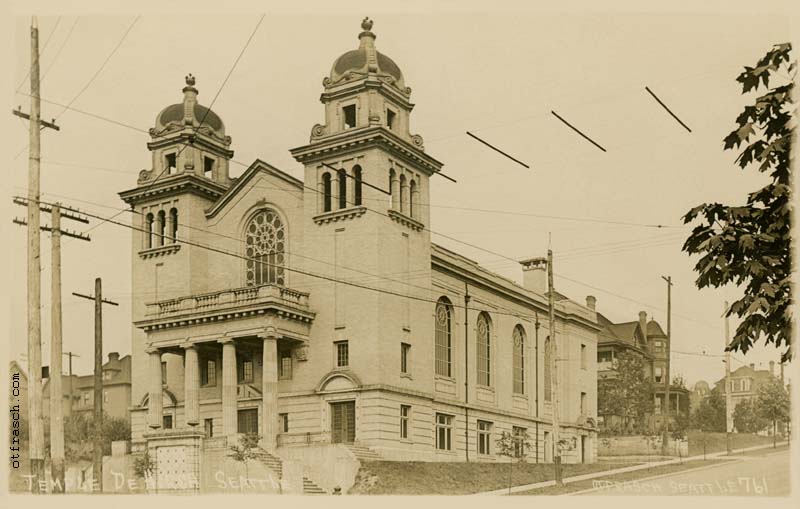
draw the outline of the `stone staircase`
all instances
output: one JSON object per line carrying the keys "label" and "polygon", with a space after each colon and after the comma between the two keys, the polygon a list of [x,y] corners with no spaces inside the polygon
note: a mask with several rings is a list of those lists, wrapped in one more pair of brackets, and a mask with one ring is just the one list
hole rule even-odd
{"label": "stone staircase", "polygon": [[[255,458],[275,473],[278,477],[278,479],[282,479],[282,462],[280,458],[259,447],[253,450],[253,454]],[[303,494],[309,494],[313,495],[320,494],[326,494],[326,491],[305,476],[303,478]]]}
{"label": "stone staircase", "polygon": [[361,462],[368,461],[381,461],[383,458],[376,452],[367,446],[358,444],[349,444],[345,446],[351,451],[355,458]]}

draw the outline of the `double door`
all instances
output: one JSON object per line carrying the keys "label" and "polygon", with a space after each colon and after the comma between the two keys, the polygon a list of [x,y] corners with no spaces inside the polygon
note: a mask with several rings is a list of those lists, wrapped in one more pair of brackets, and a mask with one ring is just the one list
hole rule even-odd
{"label": "double door", "polygon": [[343,402],[331,403],[331,435],[333,443],[353,443],[355,439],[355,401],[347,401]]}

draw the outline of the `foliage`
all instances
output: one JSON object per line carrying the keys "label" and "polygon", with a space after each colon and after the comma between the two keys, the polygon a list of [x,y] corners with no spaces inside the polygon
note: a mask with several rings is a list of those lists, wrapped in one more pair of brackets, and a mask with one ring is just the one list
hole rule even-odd
{"label": "foliage", "polygon": [[135,458],[134,463],[134,474],[138,477],[144,479],[144,478],[152,476],[155,467],[154,463],[151,459],[147,450],[143,454]]}
{"label": "foliage", "polygon": [[615,376],[598,379],[598,414],[604,416],[607,422],[610,415],[622,418],[622,429],[617,430],[622,433],[628,433],[636,426],[641,426],[645,424],[645,416],[653,411],[652,382],[646,371],[645,359],[642,355],[629,351],[623,351],[616,357],[614,364]]}
{"label": "foliage", "polygon": [[777,422],[788,422],[790,414],[790,403],[788,393],[779,380],[773,380],[760,386],[757,392],[755,403],[758,409],[759,416],[766,421]]}
{"label": "foliage", "polygon": [[686,438],[687,432],[691,425],[691,418],[687,412],[677,412],[673,414],[672,424],[670,428],[670,434],[672,439],[679,440]]}
{"label": "foliage", "polygon": [[111,442],[122,440],[130,440],[131,436],[130,423],[125,418],[111,417],[104,413],[102,429],[96,429],[94,422],[93,415],[85,412],[76,412],[64,418],[65,456],[68,461],[84,460],[89,462],[92,458],[94,437],[96,433],[100,433],[100,438],[103,445],[103,455],[111,455]]}
{"label": "foliage", "polygon": [[[228,456],[234,460],[243,464],[245,469],[245,476],[249,478],[248,465],[249,460],[254,459],[258,457],[258,444],[260,437],[256,434],[240,434],[238,444],[229,445],[229,449]],[[244,490],[244,485],[242,487]]]}
{"label": "foliage", "polygon": [[503,431],[499,437],[495,441],[497,447],[497,451],[499,455],[517,459],[524,462],[525,458],[531,447],[531,440],[526,430],[519,433],[513,434],[507,431]]}
{"label": "foliage", "polygon": [[[796,62],[791,61],[791,43],[777,44],[753,67],[747,67],[737,78],[745,94],[763,86],[768,88],[767,92],[756,98],[754,104],[746,106],[736,120],[737,126],[724,140],[724,150],[741,150],[735,162],[743,169],[755,164],[760,172],[768,177],[768,185],[749,194],[745,205],[724,205],[720,203],[704,203],[689,210],[683,218],[687,224],[700,219],[681,249],[691,255],[702,255],[694,269],[699,274],[695,282],[698,288],[717,288],[731,283],[744,287],[743,297],[731,303],[726,316],[735,315],[742,319],[728,349],[745,353],[761,338],[778,348],[785,346],[782,357],[785,362],[791,359],[791,333],[793,326],[791,280],[791,224],[792,200],[790,154],[795,128],[793,117],[795,112],[791,99]],[[769,88],[774,76],[782,77],[781,70],[790,75],[786,83]]]}
{"label": "foliage", "polygon": [[681,389],[686,389],[686,384],[683,375],[679,374],[678,374],[673,377],[671,384],[672,387],[683,388]]}
{"label": "foliage", "polygon": [[698,406],[692,416],[692,420],[695,427],[700,430],[708,432],[712,431],[717,432],[726,432],[726,416],[725,401],[717,388],[713,388],[709,394]]}
{"label": "foliage", "polygon": [[737,404],[734,410],[733,415],[734,426],[737,432],[744,433],[756,433],[764,429],[768,425],[768,421],[763,418],[758,410],[758,405],[754,399],[745,399]]}

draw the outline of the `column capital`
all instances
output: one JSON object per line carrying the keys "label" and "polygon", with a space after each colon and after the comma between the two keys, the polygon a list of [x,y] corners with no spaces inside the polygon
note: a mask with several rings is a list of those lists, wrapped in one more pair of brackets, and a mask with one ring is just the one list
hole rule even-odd
{"label": "column capital", "polygon": [[151,345],[145,348],[145,352],[149,355],[155,354],[157,353],[161,353],[161,349]]}
{"label": "column capital", "polygon": [[193,342],[189,341],[180,344],[180,347],[185,350],[193,349],[197,350],[197,344]]}
{"label": "column capital", "polygon": [[230,344],[234,343],[235,339],[232,337],[225,337],[217,339],[217,342],[224,345],[226,344]]}
{"label": "column capital", "polygon": [[279,339],[279,335],[278,331],[275,327],[271,326],[267,326],[261,334],[259,334],[259,338],[263,340],[275,340]]}

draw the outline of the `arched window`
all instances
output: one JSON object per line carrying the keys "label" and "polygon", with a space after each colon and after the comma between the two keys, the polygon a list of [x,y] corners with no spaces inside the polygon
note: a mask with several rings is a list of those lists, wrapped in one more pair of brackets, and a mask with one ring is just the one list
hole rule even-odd
{"label": "arched window", "polygon": [[435,316],[435,364],[436,374],[448,377],[452,377],[452,306],[447,298],[443,297],[438,300],[436,305]]}
{"label": "arched window", "polygon": [[545,401],[552,401],[552,394],[551,354],[550,344],[551,344],[549,337],[544,341],[544,378],[543,382],[544,388],[544,397]]}
{"label": "arched window", "polygon": [[331,173],[325,172],[322,177],[323,187],[323,212],[330,212],[332,209],[332,190]]}
{"label": "arched window", "polygon": [[409,216],[414,218],[417,213],[416,206],[417,183],[411,178],[409,186]]}
{"label": "arched window", "polygon": [[392,168],[389,173],[389,178],[390,208],[396,210],[399,208],[397,202],[399,193],[397,176],[394,169]]}
{"label": "arched window", "polygon": [[177,243],[178,221],[178,212],[176,208],[171,208],[170,213],[170,225],[171,227],[170,236],[172,243]]}
{"label": "arched window", "polygon": [[512,363],[513,369],[513,392],[519,394],[525,394],[525,333],[523,327],[519,324],[515,326],[512,337],[513,343],[513,359]]}
{"label": "arched window", "polygon": [[399,200],[397,209],[401,212],[407,213],[406,195],[408,191],[407,188],[407,181],[405,175],[401,174],[399,178]]}
{"label": "arched window", "polygon": [[347,177],[346,172],[343,168],[338,171],[338,205],[339,209],[347,208]]}
{"label": "arched window", "polygon": [[358,206],[362,204],[362,168],[358,165],[353,166],[354,192],[353,201],[354,205]]}
{"label": "arched window", "polygon": [[158,212],[158,245],[162,247],[165,243],[166,223],[166,213],[162,210]]}
{"label": "arched window", "polygon": [[478,316],[477,322],[476,339],[477,371],[477,384],[485,386],[491,386],[491,322],[487,313],[481,312]]}
{"label": "arched window", "polygon": [[148,213],[145,218],[145,248],[148,249],[154,247],[153,240],[154,230],[153,232],[154,222],[154,216],[152,213]]}
{"label": "arched window", "polygon": [[248,287],[269,284],[283,286],[285,282],[284,271],[284,261],[286,236],[285,227],[279,215],[273,209],[265,209],[258,212],[249,222],[246,229],[246,278]]}

